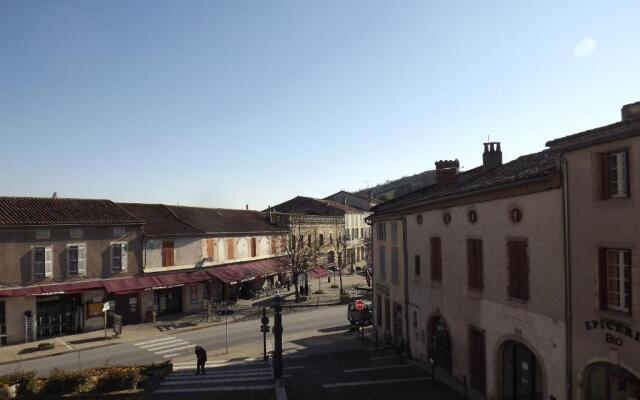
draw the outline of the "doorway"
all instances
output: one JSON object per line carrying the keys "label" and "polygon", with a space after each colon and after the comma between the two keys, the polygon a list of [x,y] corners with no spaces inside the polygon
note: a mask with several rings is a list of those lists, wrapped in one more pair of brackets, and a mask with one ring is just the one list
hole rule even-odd
{"label": "doorway", "polygon": [[609,363],[601,362],[590,365],[587,377],[587,400],[615,400],[640,399],[640,380],[629,371],[619,366]]}
{"label": "doorway", "polygon": [[527,347],[520,343],[515,341],[508,341],[503,345],[502,354],[502,398],[506,400],[543,400],[543,381],[542,372],[538,361],[535,356]]}
{"label": "doorway", "polygon": [[428,326],[429,338],[429,357],[433,362],[435,366],[446,371],[451,375],[452,369],[452,350],[450,333],[446,322],[439,316],[433,316],[430,321]]}
{"label": "doorway", "polygon": [[182,313],[182,287],[173,288],[158,290],[154,290],[155,303],[158,315],[165,315],[178,313]]}

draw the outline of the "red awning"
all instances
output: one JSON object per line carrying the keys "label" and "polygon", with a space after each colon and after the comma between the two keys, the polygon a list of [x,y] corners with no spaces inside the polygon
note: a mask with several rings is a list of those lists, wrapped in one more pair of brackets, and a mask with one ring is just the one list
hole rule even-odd
{"label": "red awning", "polygon": [[181,273],[160,275],[154,276],[165,286],[172,286],[188,284],[210,281],[211,277],[203,271],[197,271],[190,273]]}
{"label": "red awning", "polygon": [[282,263],[281,259],[268,259],[266,260],[262,260],[244,263],[233,264],[221,267],[217,267],[207,270],[208,274],[226,283],[235,284],[250,280],[260,276],[266,276],[275,274],[281,271]]}
{"label": "red awning", "polygon": [[149,276],[147,277],[135,277],[107,280],[103,281],[103,284],[107,292],[116,294],[121,293],[130,292],[165,286],[156,276]]}
{"label": "red awning", "polygon": [[88,290],[104,289],[103,281],[81,281],[79,282],[73,282],[56,284],[50,285],[40,286],[43,295],[56,294],[70,294],[79,293]]}
{"label": "red awning", "polygon": [[43,294],[39,286],[33,286],[31,287],[4,289],[0,290],[0,297],[19,297],[36,295]]}
{"label": "red awning", "polygon": [[313,279],[317,279],[325,277],[329,277],[330,273],[322,267],[314,267],[316,268],[308,269],[307,274]]}

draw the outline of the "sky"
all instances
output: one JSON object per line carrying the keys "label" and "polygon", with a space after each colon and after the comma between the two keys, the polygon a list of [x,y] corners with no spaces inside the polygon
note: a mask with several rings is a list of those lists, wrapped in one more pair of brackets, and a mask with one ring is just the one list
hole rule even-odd
{"label": "sky", "polygon": [[504,161],[545,149],[545,141],[620,120],[620,106],[640,100],[640,1],[376,1],[153,0],[119,1],[23,1],[0,1],[0,196],[24,196],[106,198],[118,201],[261,209],[299,195],[324,197],[341,189],[354,190],[434,168],[435,160],[458,158],[465,170],[481,164],[484,140],[501,141]]}

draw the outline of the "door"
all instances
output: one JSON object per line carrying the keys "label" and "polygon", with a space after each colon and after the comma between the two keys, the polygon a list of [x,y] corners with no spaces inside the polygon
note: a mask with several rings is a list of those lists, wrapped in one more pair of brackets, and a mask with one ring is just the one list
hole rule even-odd
{"label": "door", "polygon": [[543,400],[543,379],[540,366],[535,356],[526,346],[514,341],[507,341],[503,347],[502,358],[502,368],[503,400]]}
{"label": "door", "polygon": [[471,327],[470,332],[470,384],[472,388],[484,394],[486,387],[486,363],[485,340],[485,336],[484,332]]}
{"label": "door", "polygon": [[587,391],[587,400],[617,400],[640,399],[640,380],[629,371],[619,366],[604,362],[599,362],[589,366],[588,378],[586,387]]}
{"label": "door", "polygon": [[394,303],[393,324],[393,345],[399,345],[403,339],[402,334],[402,307],[399,303]]}
{"label": "door", "polygon": [[121,315],[123,324],[129,324],[139,322],[138,294],[132,294],[130,295],[121,295],[115,297],[115,313]]}
{"label": "door", "polygon": [[436,367],[440,368],[450,373],[452,372],[452,349],[449,329],[444,321],[439,316],[435,316],[431,319],[429,327],[430,339],[429,356],[433,361]]}

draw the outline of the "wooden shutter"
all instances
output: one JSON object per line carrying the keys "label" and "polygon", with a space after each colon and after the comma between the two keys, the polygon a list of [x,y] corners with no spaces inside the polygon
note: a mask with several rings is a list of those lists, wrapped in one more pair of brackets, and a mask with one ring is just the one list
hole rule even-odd
{"label": "wooden shutter", "polygon": [[481,289],[483,288],[483,242],[479,238],[476,242],[476,250],[475,254],[476,260],[475,270],[476,284],[476,288]]}
{"label": "wooden shutter", "polygon": [[441,249],[441,242],[439,237],[432,237],[431,240],[431,271],[432,279],[437,280],[442,280]]}
{"label": "wooden shutter", "polygon": [[475,249],[474,243],[472,239],[467,239],[466,246],[467,251],[468,281],[468,286],[471,288],[475,288]]}
{"label": "wooden shutter", "polygon": [[625,291],[628,298],[628,311],[629,315],[632,315],[632,308],[633,310],[632,303],[633,297],[632,286],[633,288],[632,281],[632,271],[631,256],[631,252],[632,251],[628,250],[624,252],[624,262],[626,266],[624,273],[625,277]]}
{"label": "wooden shutter", "polygon": [[256,257],[257,253],[257,243],[256,238],[251,238],[251,257]]}
{"label": "wooden shutter", "polygon": [[163,241],[162,246],[163,267],[164,266],[170,266],[174,265],[174,245],[173,241]]}
{"label": "wooden shutter", "polygon": [[79,245],[78,248],[78,275],[85,275],[86,273],[86,246],[84,245]]}
{"label": "wooden shutter", "polygon": [[483,286],[483,273],[482,269],[483,267],[482,240],[478,239],[467,239],[468,279],[468,286],[475,289],[481,289]]}
{"label": "wooden shutter", "polygon": [[45,247],[44,250],[45,255],[44,260],[44,276],[47,277],[52,277],[53,275],[52,262],[52,248],[50,247]]}
{"label": "wooden shutter", "polygon": [[598,257],[598,268],[599,272],[598,276],[599,300],[599,305],[601,310],[606,310],[608,307],[608,293],[607,270],[607,249],[600,247]]}
{"label": "wooden shutter", "polygon": [[209,257],[213,259],[215,258],[215,241],[212,239],[207,239],[206,243],[207,251],[207,257]]}
{"label": "wooden shutter", "polygon": [[513,241],[508,241],[508,274],[509,278],[508,285],[508,293],[509,297],[516,298],[518,297],[518,267],[517,242]]}
{"label": "wooden shutter", "polygon": [[235,259],[234,244],[233,239],[228,239],[226,243],[227,245],[227,259],[231,260]]}
{"label": "wooden shutter", "polygon": [[529,270],[527,250],[527,243],[523,241],[518,242],[518,290],[519,298],[523,300],[529,300]]}
{"label": "wooden shutter", "polygon": [[601,170],[602,168],[601,175],[601,193],[602,199],[607,199],[611,197],[609,183],[610,178],[609,177],[608,158],[608,154],[600,154],[601,160],[600,159],[601,164]]}
{"label": "wooden shutter", "polygon": [[127,261],[127,245],[126,243],[122,243],[120,246],[121,256],[121,261],[122,271],[126,271],[127,269],[128,264]]}
{"label": "wooden shutter", "polygon": [[270,238],[271,254],[276,254],[277,252],[277,241],[276,237],[273,236]]}

